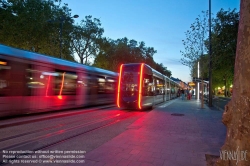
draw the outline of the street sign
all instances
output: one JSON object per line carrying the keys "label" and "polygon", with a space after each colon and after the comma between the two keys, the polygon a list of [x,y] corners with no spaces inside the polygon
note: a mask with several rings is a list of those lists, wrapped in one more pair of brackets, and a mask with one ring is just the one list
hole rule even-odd
{"label": "street sign", "polygon": [[190,85],[188,86],[195,86],[195,84],[196,83],[192,82],[187,83]]}
{"label": "street sign", "polygon": [[202,82],[202,79],[201,78],[193,77],[193,82]]}

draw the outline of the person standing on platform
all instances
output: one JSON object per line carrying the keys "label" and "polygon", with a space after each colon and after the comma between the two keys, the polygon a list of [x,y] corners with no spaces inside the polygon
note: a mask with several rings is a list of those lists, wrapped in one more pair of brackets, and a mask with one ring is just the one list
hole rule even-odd
{"label": "person standing on platform", "polygon": [[184,100],[184,93],[185,93],[183,89],[181,91],[182,100]]}
{"label": "person standing on platform", "polygon": [[187,96],[187,100],[189,100],[189,96],[190,92],[189,94],[189,89],[186,90],[186,96],[187,94],[186,98]]}
{"label": "person standing on platform", "polygon": [[177,97],[178,97],[182,96],[179,94],[181,94],[181,90],[179,89],[178,88]]}
{"label": "person standing on platform", "polygon": [[193,91],[189,90],[189,97],[188,95],[189,99],[190,100],[191,100],[192,92]]}

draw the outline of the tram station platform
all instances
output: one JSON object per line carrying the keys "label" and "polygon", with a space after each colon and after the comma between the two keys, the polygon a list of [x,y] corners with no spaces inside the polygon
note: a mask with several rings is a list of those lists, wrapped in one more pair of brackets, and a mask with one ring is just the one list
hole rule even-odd
{"label": "tram station platform", "polygon": [[91,166],[92,165],[99,166],[104,165],[113,166],[111,165],[142,166],[152,165],[161,166],[206,166],[206,154],[220,156],[220,149],[224,143],[226,135],[226,127],[221,123],[223,112],[214,108],[210,109],[205,104],[202,110],[200,101],[194,99],[190,100],[182,100],[178,98],[157,106],[151,111],[127,127],[127,130],[116,137],[97,148],[87,153],[85,157],[85,165]]}

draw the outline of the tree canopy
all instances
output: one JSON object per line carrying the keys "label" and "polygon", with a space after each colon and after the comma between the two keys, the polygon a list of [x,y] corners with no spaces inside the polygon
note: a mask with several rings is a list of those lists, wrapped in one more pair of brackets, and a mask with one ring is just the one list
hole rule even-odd
{"label": "tree canopy", "polygon": [[237,39],[239,20],[239,14],[235,9],[226,11],[222,9],[217,13],[215,20],[214,18],[213,23],[213,28],[211,36],[213,52],[212,50],[213,59],[212,57],[213,67],[213,75],[218,78],[219,76],[221,80],[224,80],[227,87],[228,88],[233,81],[234,73],[234,68],[236,52]]}
{"label": "tree canopy", "polygon": [[81,21],[80,25],[76,25],[74,28],[72,35],[72,45],[74,52],[78,55],[80,59],[80,63],[82,63],[83,64],[84,59],[85,61],[84,63],[87,64],[89,63],[88,59],[92,57],[90,56],[96,56],[99,50],[99,47],[98,40],[101,39],[104,29],[100,27],[101,25],[101,23],[99,19],[93,18],[93,20],[91,15],[87,16]]}
{"label": "tree canopy", "polygon": [[104,38],[99,42],[100,46],[100,51],[95,60],[93,65],[102,68],[113,71],[117,71],[119,70],[119,66],[124,63],[145,63],[161,73],[170,77],[171,75],[171,71],[167,70],[167,68],[163,66],[162,62],[161,64],[156,63],[153,59],[153,55],[157,52],[153,47],[146,47],[144,42],[137,42],[137,41],[133,39],[129,40],[129,39],[125,37],[120,39],[114,40],[108,38]]}
{"label": "tree canopy", "polygon": [[65,59],[73,61],[77,61],[75,55],[79,56],[80,63],[90,65],[92,60],[94,59],[94,66],[117,72],[120,64],[123,63],[139,63],[144,62],[165,75],[171,76],[171,72],[161,63],[159,64],[154,61],[153,56],[157,51],[152,47],[147,47],[143,41],[139,42],[133,39],[129,40],[128,38],[111,39],[107,37],[103,37],[104,29],[101,25],[101,21],[100,20],[89,15],[82,19],[79,24],[75,24],[71,12],[67,4],[62,4],[61,0],[0,0],[0,18],[2,21],[0,25],[0,43],[15,47],[48,55]]}
{"label": "tree canopy", "polygon": [[32,51],[54,56],[59,57],[60,52],[59,49],[60,40],[59,36],[60,28],[60,19],[64,18],[64,28],[62,34],[63,50],[64,58],[69,60],[73,60],[71,53],[69,49],[69,35],[72,28],[73,21],[71,17],[70,9],[68,8],[66,4],[61,5],[61,1],[55,0],[46,1],[42,0],[28,0],[24,1],[20,0],[0,0],[0,18],[2,21],[0,27],[0,42],[8,45]]}
{"label": "tree canopy", "polygon": [[[212,76],[213,88],[224,85],[228,88],[232,84],[235,58],[236,51],[237,35],[239,20],[239,13],[235,9],[226,11],[223,9],[221,9],[212,20],[211,44],[212,46]],[[208,18],[206,12],[202,12],[204,16],[196,18],[194,23],[190,27],[191,30],[189,30],[185,33],[186,35],[186,40],[183,40],[184,47],[185,51],[181,51],[183,57],[181,60],[182,63],[190,67],[192,77],[197,77],[197,66],[198,60],[200,63],[200,75],[204,78],[208,78],[209,61],[209,57],[207,54],[209,48],[209,44],[208,37],[206,33],[208,32],[207,26],[207,22]]]}
{"label": "tree canopy", "polygon": [[188,66],[192,69],[195,64],[200,58],[202,56],[206,53],[205,41],[207,38],[208,26],[207,15],[208,17],[208,12],[202,11],[202,15],[198,15],[198,16],[195,20],[195,22],[191,24],[190,29],[185,32],[186,38],[185,40],[182,40],[184,47],[185,50],[184,51],[180,51],[183,57],[181,60],[182,64]]}

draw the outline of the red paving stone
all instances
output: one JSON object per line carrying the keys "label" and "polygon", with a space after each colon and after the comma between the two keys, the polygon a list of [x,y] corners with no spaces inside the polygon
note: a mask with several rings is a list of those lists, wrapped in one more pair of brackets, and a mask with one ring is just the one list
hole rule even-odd
{"label": "red paving stone", "polygon": [[[219,155],[219,151],[224,142],[226,132],[226,128],[221,122],[222,111],[210,110],[206,105],[204,109],[200,110],[200,103],[195,100],[188,101],[177,99],[176,100],[165,103],[149,112],[129,126],[127,130],[101,146],[86,154],[86,160],[89,164],[100,165],[121,165],[136,166],[140,165],[145,166],[149,165],[164,166],[181,166],[185,165],[202,166],[206,166],[205,154]],[[171,116],[172,113],[181,113],[185,115],[180,117],[176,116]],[[111,152],[107,154],[107,149]]]}

